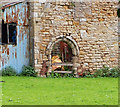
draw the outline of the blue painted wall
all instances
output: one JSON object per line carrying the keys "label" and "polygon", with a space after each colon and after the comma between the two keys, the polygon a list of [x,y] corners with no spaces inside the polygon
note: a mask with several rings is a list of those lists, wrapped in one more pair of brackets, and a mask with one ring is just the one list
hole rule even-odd
{"label": "blue painted wall", "polygon": [[0,69],[4,68],[8,66],[10,66],[16,70],[18,74],[19,73],[22,71],[22,67],[25,65],[29,65],[29,28],[28,23],[29,11],[28,7],[29,8],[27,4],[23,2],[24,3],[21,3],[9,6],[3,7],[4,8],[4,12],[2,17],[3,17],[5,23],[9,23],[13,22],[17,24],[17,45],[8,44],[2,45],[0,46],[2,47],[1,54],[2,59],[1,60],[1,64],[0,62],[1,67]]}

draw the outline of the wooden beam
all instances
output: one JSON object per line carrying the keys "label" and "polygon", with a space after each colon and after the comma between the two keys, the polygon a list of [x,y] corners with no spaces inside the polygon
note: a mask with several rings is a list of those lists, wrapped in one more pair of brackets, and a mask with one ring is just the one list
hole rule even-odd
{"label": "wooden beam", "polygon": [[73,64],[69,63],[54,63],[51,65],[58,66],[58,65],[61,66],[73,66]]}

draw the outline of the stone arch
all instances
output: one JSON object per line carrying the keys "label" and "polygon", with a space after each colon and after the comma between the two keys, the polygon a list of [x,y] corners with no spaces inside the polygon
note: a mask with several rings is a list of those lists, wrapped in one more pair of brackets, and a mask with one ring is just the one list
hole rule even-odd
{"label": "stone arch", "polygon": [[[57,37],[52,41],[50,42],[48,46],[46,51],[48,56],[49,63],[48,64],[49,67],[48,72],[51,72],[52,70],[52,60],[51,62],[52,57],[51,52],[52,54],[53,47],[55,44],[61,41],[66,41],[64,42],[68,43],[72,50],[72,52],[75,58],[79,56],[79,48],[75,40],[70,36],[64,36],[62,35]],[[76,69],[77,68],[76,64],[72,64],[75,65],[72,67]],[[76,62],[74,61],[73,61],[74,63]]]}
{"label": "stone arch", "polygon": [[64,35],[56,37],[56,39],[55,40],[50,42],[47,48],[48,53],[51,54],[53,47],[55,44],[61,41],[64,41],[68,43],[72,49],[73,55],[75,56],[79,56],[79,48],[76,42],[72,37],[68,36],[62,36]]}

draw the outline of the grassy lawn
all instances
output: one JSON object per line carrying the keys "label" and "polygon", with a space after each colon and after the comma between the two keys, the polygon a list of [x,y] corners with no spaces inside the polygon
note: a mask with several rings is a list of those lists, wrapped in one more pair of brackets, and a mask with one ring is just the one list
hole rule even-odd
{"label": "grassy lawn", "polygon": [[2,95],[3,105],[117,105],[118,103],[118,78],[58,78],[60,79],[54,78],[44,78],[26,77],[3,77],[2,80],[6,82],[2,83],[2,89],[3,97]]}

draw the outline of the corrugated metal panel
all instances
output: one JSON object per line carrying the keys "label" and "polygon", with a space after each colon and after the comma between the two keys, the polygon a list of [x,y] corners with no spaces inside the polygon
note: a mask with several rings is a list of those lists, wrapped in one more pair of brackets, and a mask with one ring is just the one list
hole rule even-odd
{"label": "corrugated metal panel", "polygon": [[[4,4],[2,8],[3,9],[11,6],[16,5],[25,1],[26,0],[19,0],[18,2],[18,0],[15,2],[9,0],[7,1],[5,0],[0,2],[3,4]],[[16,0],[14,0],[14,1],[15,1]]]}
{"label": "corrugated metal panel", "polygon": [[5,45],[7,46],[3,46],[2,49],[2,68],[5,68],[6,66],[10,66],[17,70],[17,58],[15,57],[16,49],[16,45],[14,48],[13,45]]}
{"label": "corrugated metal panel", "polygon": [[16,5],[15,5],[5,8],[3,14],[3,18],[5,22],[5,23],[9,23],[14,22],[18,24],[16,25],[24,25],[22,26],[27,25],[28,25],[29,10],[29,5],[28,7],[27,3],[21,3]]}
{"label": "corrugated metal panel", "polygon": [[17,26],[17,35],[18,33],[17,38],[17,46],[11,45],[3,45],[2,48],[2,55],[1,53],[2,57],[2,68],[4,68],[8,66],[10,66],[14,68],[18,73],[21,72],[23,65],[28,65],[29,63],[29,32],[28,27],[21,26]]}
{"label": "corrugated metal panel", "polygon": [[5,22],[5,23],[9,23],[14,22],[17,24],[17,45],[2,45],[2,51],[1,55],[2,57],[0,66],[1,65],[2,67],[0,68],[6,68],[4,67],[10,66],[14,68],[18,73],[22,71],[22,67],[29,64],[29,26],[25,26],[28,25],[28,20],[29,14],[28,16],[29,10],[28,5],[24,3],[21,3],[19,4],[8,7],[4,9],[3,18]]}
{"label": "corrugated metal panel", "polygon": [[16,41],[18,41],[17,45],[18,43],[17,48],[17,57],[19,65],[18,67],[19,71],[19,73],[22,69],[23,65],[28,65],[29,63],[29,34],[28,36],[29,32],[28,27],[19,26],[17,27],[19,32],[18,33],[18,40]]}

